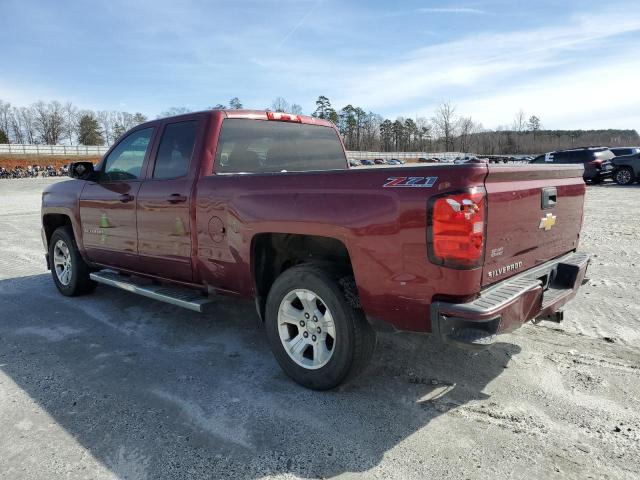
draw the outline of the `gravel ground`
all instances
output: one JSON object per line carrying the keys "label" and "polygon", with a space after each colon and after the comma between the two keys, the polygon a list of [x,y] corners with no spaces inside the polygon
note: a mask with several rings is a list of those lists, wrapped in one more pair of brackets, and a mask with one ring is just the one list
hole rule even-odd
{"label": "gravel ground", "polygon": [[589,281],[567,309],[563,324],[527,325],[502,339],[493,349],[476,355],[439,345],[426,336],[405,334],[381,335],[373,365],[353,383],[334,392],[318,393],[299,388],[284,376],[270,353],[251,304],[222,300],[211,315],[203,316],[102,286],[91,296],[69,299],[58,294],[44,266],[39,230],[40,190],[53,179],[0,180],[0,423],[0,478],[46,479],[276,478],[494,478],[640,478],[640,308],[638,303],[640,243],[640,187],[621,188],[611,184],[589,187],[582,248],[594,255]]}

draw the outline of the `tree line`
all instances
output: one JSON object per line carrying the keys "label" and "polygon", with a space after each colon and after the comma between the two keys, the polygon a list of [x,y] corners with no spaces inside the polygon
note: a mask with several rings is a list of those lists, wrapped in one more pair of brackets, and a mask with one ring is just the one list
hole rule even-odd
{"label": "tree line", "polygon": [[[640,138],[635,130],[544,130],[538,115],[528,115],[521,110],[515,114],[511,124],[488,130],[480,123],[468,116],[458,114],[456,107],[449,102],[440,103],[431,117],[408,118],[400,116],[395,119],[385,118],[381,115],[350,104],[338,109],[333,107],[328,97],[320,95],[315,103],[314,117],[329,120],[337,126],[348,150],[363,151],[400,151],[433,152],[449,151],[470,152],[482,155],[529,154],[589,145],[623,146],[640,144]],[[139,112],[133,113],[121,111],[97,111],[80,109],[69,102],[38,102],[26,107],[18,107],[0,100],[0,143],[54,144],[63,143],[89,145],[110,145],[130,128],[148,120],[147,116]],[[265,110],[303,114],[302,107],[279,96]],[[208,109],[243,109],[243,104],[237,96],[225,104],[212,105]],[[160,113],[158,118],[191,112],[187,107],[172,107]]]}
{"label": "tree line", "polygon": [[538,115],[527,115],[521,110],[516,113],[510,125],[500,126],[495,129],[487,129],[480,123],[468,116],[458,114],[455,106],[449,102],[440,103],[431,117],[406,118],[401,116],[393,120],[350,104],[337,111],[326,96],[319,96],[313,116],[329,120],[338,126],[348,150],[363,151],[396,151],[435,152],[454,151],[490,155],[532,154],[592,145],[615,146],[640,145],[640,137],[635,130],[545,130]]}
{"label": "tree line", "polygon": [[63,103],[56,101],[45,102],[40,101],[28,106],[18,107],[0,100],[0,143],[48,144],[53,145],[63,143],[89,145],[100,145],[113,143],[118,137],[131,128],[146,121],[147,117],[140,112],[132,113],[121,111],[96,111],[78,108],[70,102]]}

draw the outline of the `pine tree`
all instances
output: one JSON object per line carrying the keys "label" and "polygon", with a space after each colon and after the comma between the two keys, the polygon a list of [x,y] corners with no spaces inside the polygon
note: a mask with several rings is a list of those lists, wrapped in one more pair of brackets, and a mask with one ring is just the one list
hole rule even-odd
{"label": "pine tree", "polygon": [[314,117],[328,120],[337,125],[339,122],[339,118],[338,114],[332,106],[329,100],[326,96],[319,96],[316,102],[316,110],[312,114]]}
{"label": "pine tree", "polygon": [[241,102],[238,97],[233,97],[229,102],[229,108],[232,109],[236,109],[238,110],[243,108],[243,106]]}
{"label": "pine tree", "polygon": [[7,134],[3,131],[5,130],[0,129],[0,144],[6,144],[10,143]]}
{"label": "pine tree", "polygon": [[148,119],[145,115],[139,112],[136,112],[133,117],[133,122],[137,125],[146,122]]}
{"label": "pine tree", "polygon": [[98,121],[92,114],[85,114],[81,116],[78,126],[78,139],[80,144],[85,145],[104,145],[104,139],[100,130],[100,126]]}

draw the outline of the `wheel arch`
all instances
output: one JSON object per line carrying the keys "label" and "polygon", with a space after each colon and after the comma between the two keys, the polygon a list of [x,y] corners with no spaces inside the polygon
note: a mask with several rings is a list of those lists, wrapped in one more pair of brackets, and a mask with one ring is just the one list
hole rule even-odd
{"label": "wheel arch", "polygon": [[[48,248],[51,237],[55,231],[57,229],[64,226],[70,226],[73,231],[73,226],[71,218],[68,214],[62,213],[45,213],[42,218],[43,240],[46,241],[46,247]],[[74,234],[75,237],[75,231]]]}
{"label": "wheel arch", "polygon": [[353,275],[353,269],[350,255],[346,244],[341,240],[337,238],[326,236],[286,233],[262,232],[253,236],[251,243],[251,277],[253,285],[256,308],[261,320],[264,320],[267,295],[276,278],[287,269],[302,263],[320,264],[330,268],[344,271],[345,275]]}

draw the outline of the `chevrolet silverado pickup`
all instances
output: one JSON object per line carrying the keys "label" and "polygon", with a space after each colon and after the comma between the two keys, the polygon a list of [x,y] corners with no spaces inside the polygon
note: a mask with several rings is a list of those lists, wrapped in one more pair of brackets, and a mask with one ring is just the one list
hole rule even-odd
{"label": "chevrolet silverado pickup", "polygon": [[253,299],[273,354],[285,372],[297,382],[312,389],[330,389],[349,379],[364,368],[374,352],[377,330],[428,332],[444,342],[468,349],[488,348],[500,333],[512,331],[527,321],[560,317],[560,308],[575,295],[584,278],[589,258],[577,250],[582,222],[585,187],[582,165],[495,165],[479,162],[456,165],[422,164],[349,168],[340,135],[332,123],[312,117],[273,112],[214,110],[152,121],[137,126],[122,136],[95,167],[89,162],[76,162],[70,166],[70,180],[49,185],[42,196],[42,236],[53,281],[62,295],[73,296],[93,292],[98,282],[196,311],[205,311],[221,294]]}

